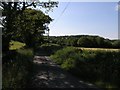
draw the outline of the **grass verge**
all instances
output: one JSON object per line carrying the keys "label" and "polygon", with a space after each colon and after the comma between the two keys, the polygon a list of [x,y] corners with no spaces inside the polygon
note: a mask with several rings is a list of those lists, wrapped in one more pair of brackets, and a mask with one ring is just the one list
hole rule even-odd
{"label": "grass verge", "polygon": [[33,58],[33,53],[31,49],[20,49],[16,51],[14,55],[10,56],[10,54],[5,56],[5,58],[3,58],[4,65],[3,63],[2,67],[3,66],[2,70],[3,71],[2,75],[3,73],[2,77],[3,75],[2,79],[3,78],[2,82],[2,86],[4,90],[7,89],[12,88],[13,90],[17,90],[19,88],[26,88],[29,81],[31,77],[32,68],[33,64],[32,60]]}

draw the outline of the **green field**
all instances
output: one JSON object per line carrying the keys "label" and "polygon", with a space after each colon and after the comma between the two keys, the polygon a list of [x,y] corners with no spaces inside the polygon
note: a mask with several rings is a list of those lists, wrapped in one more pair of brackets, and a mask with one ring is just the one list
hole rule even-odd
{"label": "green field", "polygon": [[14,50],[19,49],[25,46],[25,44],[17,41],[11,41],[10,44],[10,50]]}
{"label": "green field", "polygon": [[88,48],[80,47],[76,47],[76,48],[84,50],[93,50],[97,51],[95,50],[107,51],[119,51],[120,49],[116,49],[106,48]]}

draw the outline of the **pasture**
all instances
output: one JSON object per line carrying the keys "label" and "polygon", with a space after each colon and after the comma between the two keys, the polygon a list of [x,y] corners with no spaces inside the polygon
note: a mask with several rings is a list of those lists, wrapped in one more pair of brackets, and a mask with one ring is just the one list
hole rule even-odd
{"label": "pasture", "polygon": [[25,46],[25,44],[18,41],[11,41],[10,44],[10,50],[14,50],[19,49]]}

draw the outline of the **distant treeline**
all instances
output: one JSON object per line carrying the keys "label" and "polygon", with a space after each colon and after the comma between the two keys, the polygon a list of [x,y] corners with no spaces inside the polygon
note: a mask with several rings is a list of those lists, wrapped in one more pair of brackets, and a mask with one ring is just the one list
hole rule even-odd
{"label": "distant treeline", "polygon": [[102,37],[98,36],[83,35],[77,35],[73,36],[51,36],[49,37],[49,41],[47,42],[52,43],[58,44],[62,46],[69,46],[82,47],[97,48],[120,48],[120,40],[114,40],[106,39]]}

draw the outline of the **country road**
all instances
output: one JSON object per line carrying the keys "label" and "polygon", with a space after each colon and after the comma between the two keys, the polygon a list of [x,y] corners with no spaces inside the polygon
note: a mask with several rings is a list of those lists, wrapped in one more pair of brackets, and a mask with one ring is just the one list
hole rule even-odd
{"label": "country road", "polygon": [[85,83],[77,78],[73,76],[64,70],[59,67],[60,66],[56,64],[51,60],[50,59],[50,58],[46,56],[35,56],[34,59],[34,77],[32,78],[32,82],[30,86],[34,88],[91,88],[95,90],[102,90],[100,89],[99,89],[95,86],[89,83]]}

